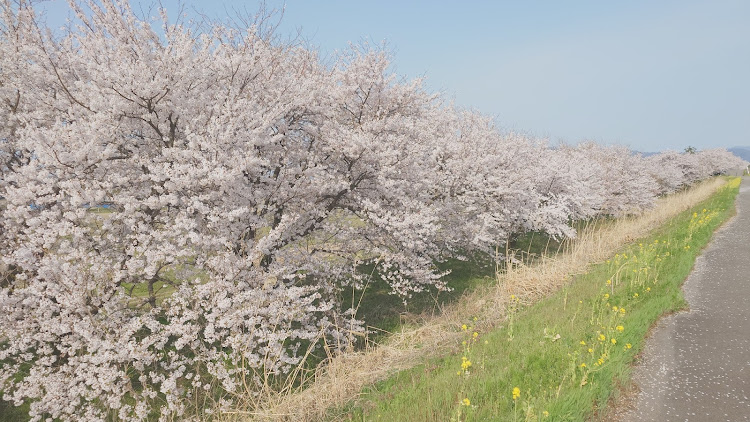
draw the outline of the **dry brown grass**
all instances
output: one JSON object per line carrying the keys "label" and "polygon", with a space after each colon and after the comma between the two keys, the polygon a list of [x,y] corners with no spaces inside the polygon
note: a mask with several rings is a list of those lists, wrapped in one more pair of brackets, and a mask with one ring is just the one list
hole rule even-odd
{"label": "dry brown grass", "polygon": [[323,418],[327,410],[355,399],[363,387],[386,378],[398,371],[413,367],[429,357],[445,354],[458,346],[461,340],[460,325],[470,317],[478,317],[477,329],[485,331],[504,321],[511,293],[517,296],[525,303],[531,303],[563,286],[573,275],[586,272],[591,264],[605,260],[625,245],[655,229],[683,211],[706,199],[725,183],[725,179],[715,178],[685,191],[659,199],[654,208],[640,215],[590,226],[581,231],[577,239],[568,243],[562,253],[543,257],[532,265],[514,264],[497,277],[498,283],[477,289],[467,294],[455,303],[445,307],[439,315],[425,318],[418,326],[405,328],[388,336],[383,343],[369,346],[363,351],[342,354],[334,357],[311,376],[313,381],[306,389],[299,390],[288,387],[281,393],[267,393],[248,400],[242,408],[257,410],[224,412],[222,419],[236,421],[259,420],[278,420],[309,421]]}

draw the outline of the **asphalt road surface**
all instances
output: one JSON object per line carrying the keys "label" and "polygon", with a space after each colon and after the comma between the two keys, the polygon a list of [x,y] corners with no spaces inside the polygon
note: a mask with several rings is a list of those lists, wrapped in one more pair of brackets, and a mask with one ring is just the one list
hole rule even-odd
{"label": "asphalt road surface", "polygon": [[750,421],[750,178],[744,177],[737,201],[738,214],[716,233],[712,242],[696,262],[696,266],[683,287],[690,310],[667,317],[660,321],[647,342],[642,363],[634,370],[634,381],[640,389],[633,408],[620,419],[624,421]]}

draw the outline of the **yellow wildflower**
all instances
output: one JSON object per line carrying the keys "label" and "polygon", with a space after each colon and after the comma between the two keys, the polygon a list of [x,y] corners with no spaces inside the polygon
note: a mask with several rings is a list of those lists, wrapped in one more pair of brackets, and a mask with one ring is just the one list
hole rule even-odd
{"label": "yellow wildflower", "polygon": [[586,364],[585,363],[581,363],[580,367],[583,368],[587,367],[586,366]]}
{"label": "yellow wildflower", "polygon": [[542,412],[542,413],[545,418],[548,417],[549,417],[549,412],[545,410],[545,411]]}
{"label": "yellow wildflower", "polygon": [[620,308],[620,312],[623,316],[626,312],[625,308]]}
{"label": "yellow wildflower", "polygon": [[607,285],[611,285],[612,283],[611,279],[608,279],[606,282]]}
{"label": "yellow wildflower", "polygon": [[600,341],[604,341],[606,340],[606,336],[603,334],[599,334],[598,339]]}
{"label": "yellow wildflower", "polygon": [[478,333],[476,332],[475,332],[472,334],[473,338],[477,338],[478,337]]}
{"label": "yellow wildflower", "polygon": [[586,342],[582,340],[580,342],[581,345],[586,345]]}
{"label": "yellow wildflower", "polygon": [[628,349],[632,348],[632,344],[628,343],[624,346]]}
{"label": "yellow wildflower", "polygon": [[619,324],[616,328],[617,331],[622,332],[624,331],[624,326],[620,325]]}
{"label": "yellow wildflower", "polygon": [[611,342],[613,345],[617,343],[616,339],[612,338],[611,341]]}
{"label": "yellow wildflower", "polygon": [[589,353],[593,353],[595,351],[591,348],[589,348],[588,351]]}
{"label": "yellow wildflower", "polygon": [[512,398],[514,401],[518,399],[520,397],[521,393],[519,388],[518,387],[514,387],[512,391]]}
{"label": "yellow wildflower", "polygon": [[465,324],[464,323],[461,327],[462,330],[465,331],[468,329],[467,325]]}
{"label": "yellow wildflower", "polygon": [[471,403],[470,402],[469,398],[465,398],[462,400],[462,404],[465,406],[470,406]]}
{"label": "yellow wildflower", "polygon": [[608,299],[609,298],[609,294],[607,292],[604,296],[605,299]]}
{"label": "yellow wildflower", "polygon": [[639,296],[639,294],[638,293],[634,293],[634,298],[640,297]]}

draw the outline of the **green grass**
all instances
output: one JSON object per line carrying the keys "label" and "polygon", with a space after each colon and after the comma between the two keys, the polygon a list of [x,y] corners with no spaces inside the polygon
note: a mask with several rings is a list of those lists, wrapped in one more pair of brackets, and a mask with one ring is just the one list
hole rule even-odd
{"label": "green grass", "polygon": [[417,317],[421,314],[428,314],[438,311],[440,306],[455,301],[466,291],[475,288],[479,285],[488,283],[494,280],[495,268],[494,263],[487,257],[477,257],[468,261],[450,260],[440,265],[440,271],[450,268],[451,272],[444,278],[453,290],[438,292],[434,288],[415,294],[404,303],[401,297],[391,294],[391,287],[376,274],[372,274],[372,281],[364,289],[345,289],[343,293],[342,306],[347,308],[353,305],[357,308],[357,317],[362,319],[371,327],[379,331],[393,332]]}
{"label": "green grass", "polygon": [[26,403],[21,406],[17,407],[10,402],[0,400],[0,422],[18,422],[31,420],[28,414],[30,408],[30,404]]}
{"label": "green grass", "polygon": [[[644,345],[648,330],[661,315],[684,308],[685,304],[680,287],[692,268],[695,258],[721,223],[734,213],[733,201],[738,191],[739,178],[704,202],[678,216],[648,237],[638,240],[607,261],[594,265],[588,273],[577,277],[560,291],[530,306],[518,302],[509,321],[490,332],[478,332],[475,338],[471,320],[466,320],[465,345],[458,345],[454,354],[429,361],[364,390],[360,400],[330,412],[330,419],[359,420],[449,421],[522,421],[527,420],[576,421],[606,418],[607,403],[629,382],[632,362]],[[521,396],[514,401],[512,391],[517,387]],[[472,364],[462,369],[464,358]],[[469,399],[470,405],[462,405],[463,399]]]}
{"label": "green grass", "polygon": [[[451,259],[436,265],[439,271],[451,271],[443,278],[452,290],[440,292],[433,288],[415,294],[404,303],[401,297],[391,294],[391,287],[374,272],[370,283],[363,289],[344,289],[341,303],[343,308],[356,307],[357,317],[363,320],[375,332],[369,339],[376,340],[385,333],[398,331],[406,325],[416,323],[420,315],[429,315],[439,312],[442,306],[455,302],[463,295],[479,286],[495,283],[496,263],[493,256],[475,254],[465,260]],[[552,238],[541,232],[521,233],[511,239],[508,250],[518,258],[530,263],[543,254],[555,254],[562,248],[560,240]],[[584,223],[576,224],[576,229],[583,229]],[[369,273],[368,268],[362,268],[362,273]]]}

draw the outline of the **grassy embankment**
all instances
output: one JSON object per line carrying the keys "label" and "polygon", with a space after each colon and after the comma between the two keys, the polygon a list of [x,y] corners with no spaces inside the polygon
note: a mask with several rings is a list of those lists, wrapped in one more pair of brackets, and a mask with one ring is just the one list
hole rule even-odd
{"label": "grassy embankment", "polygon": [[738,191],[739,179],[735,179],[708,199],[683,212],[647,237],[635,241],[604,262],[597,264],[550,296],[526,307],[524,297],[512,296],[505,323],[485,332],[480,329],[483,322],[470,317],[455,329],[463,336],[462,344],[448,356],[431,359],[364,390],[360,400],[328,413],[333,419],[428,421],[462,420],[471,421],[502,420],[526,420],[575,421],[600,418],[619,388],[628,384],[633,360],[643,347],[648,330],[661,315],[684,308],[685,304],[680,287],[692,267],[696,257],[718,227],[734,213],[733,201]]}
{"label": "grassy embankment", "polygon": [[[438,314],[430,315],[429,311],[420,315],[407,314],[390,334],[377,337],[375,343],[367,343],[366,349],[327,358],[326,365],[304,375],[305,382],[281,391],[269,389],[268,394],[243,396],[235,409],[223,413],[227,420],[267,419],[276,420],[318,420],[335,408],[360,396],[363,387],[387,378],[396,372],[414,367],[427,359],[446,355],[454,351],[464,334],[457,330],[471,315],[479,317],[474,329],[487,332],[506,321],[510,310],[517,306],[510,298],[512,293],[523,296],[523,302],[530,303],[542,299],[568,283],[569,275],[586,273],[592,263],[604,261],[635,239],[645,236],[686,210],[713,195],[728,179],[714,178],[683,191],[659,199],[655,207],[638,216],[597,222],[585,226],[575,241],[565,243],[562,254],[537,255],[534,265],[515,265],[504,269],[495,282],[486,277],[464,291],[459,300],[441,303]],[[368,308],[363,301],[359,315],[364,315]],[[375,290],[370,286],[365,299]],[[382,307],[378,300],[374,300],[375,306]]]}
{"label": "grassy embankment", "polygon": [[[405,307],[399,298],[388,294],[389,289],[385,284],[375,279],[365,292],[357,291],[345,294],[344,303],[359,301],[359,316],[367,321],[369,325],[392,332],[398,332],[398,337],[413,330],[428,336],[434,334],[429,322],[426,329],[420,324],[435,311],[444,312],[443,307],[456,305],[456,301],[468,292],[483,289],[493,285],[494,266],[490,261],[480,262],[476,261],[466,262],[453,261],[444,264],[453,271],[449,276],[449,284],[456,289],[452,292],[444,292],[439,295],[429,292],[415,297]],[[537,257],[547,251],[552,252],[560,250],[560,245],[542,236],[532,234],[523,236],[513,242],[513,247],[527,254],[530,252]],[[13,420],[22,420],[28,418],[20,416],[24,413],[25,408],[13,408],[9,403],[0,401],[0,420],[4,420],[3,416],[9,417]],[[141,297],[142,286],[134,286],[133,297]],[[392,339],[376,335],[374,340],[378,341],[382,338],[393,346]],[[495,323],[484,324],[480,321],[476,324],[477,330]],[[161,286],[165,287],[159,296],[168,295],[170,286]],[[399,362],[399,368],[412,366],[409,362]],[[455,312],[449,311],[448,318],[455,320]],[[705,186],[707,192],[713,188]],[[606,221],[604,226],[614,222]],[[437,325],[445,325],[444,320]],[[465,310],[459,303],[458,308]],[[420,343],[430,343],[428,340]],[[105,210],[104,215],[110,211]],[[410,344],[409,349],[414,349]]]}

